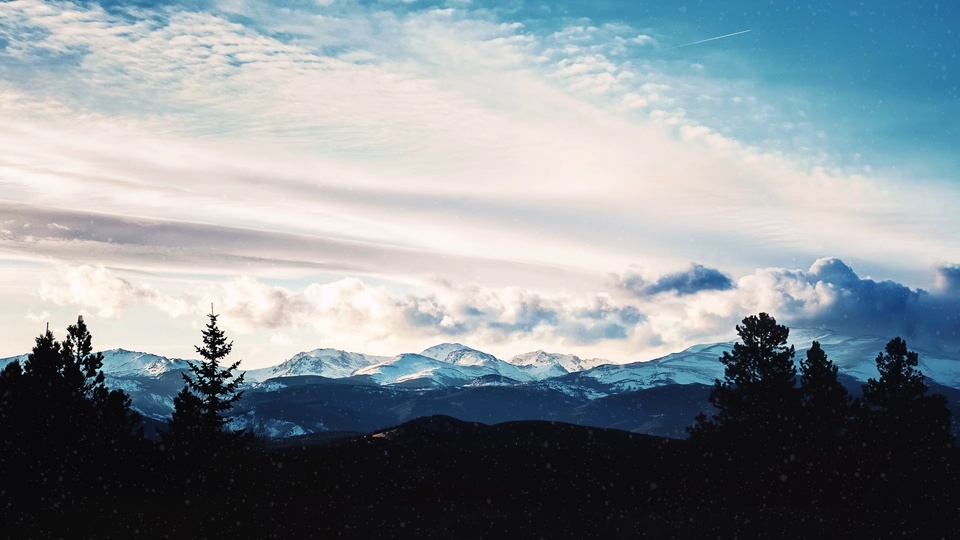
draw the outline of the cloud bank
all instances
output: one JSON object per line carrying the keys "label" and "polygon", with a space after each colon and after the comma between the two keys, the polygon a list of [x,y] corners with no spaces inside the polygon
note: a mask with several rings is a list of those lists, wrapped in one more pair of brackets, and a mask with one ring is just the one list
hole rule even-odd
{"label": "cloud bank", "polygon": [[[734,281],[720,273],[694,264],[688,271],[669,273],[652,282],[655,292],[623,290],[635,274],[628,272],[617,290],[586,295],[555,295],[514,287],[502,289],[453,285],[441,279],[428,283],[432,293],[397,295],[384,287],[353,278],[310,284],[297,290],[245,277],[214,283],[177,296],[165,294],[148,285],[119,277],[106,267],[66,267],[58,280],[43,283],[39,294],[45,300],[61,305],[72,305],[104,318],[119,317],[137,305],[149,306],[169,316],[201,318],[213,303],[231,329],[246,334],[269,330],[274,341],[285,331],[306,329],[320,336],[349,343],[426,345],[442,341],[458,341],[515,352],[527,343],[541,343],[596,356],[603,350],[611,361],[631,361],[669,352],[697,343],[732,338],[734,325],[747,315],[766,311],[790,327],[823,327],[854,336],[900,337],[928,349],[954,351],[960,348],[960,291],[946,287],[933,291],[914,289],[893,281],[862,278],[838,258],[821,258],[807,269],[761,268]],[[710,277],[707,286],[689,286],[690,277],[723,275],[720,288]],[[955,275],[955,266],[938,267],[939,274]],[[663,283],[682,285],[666,289]]]}

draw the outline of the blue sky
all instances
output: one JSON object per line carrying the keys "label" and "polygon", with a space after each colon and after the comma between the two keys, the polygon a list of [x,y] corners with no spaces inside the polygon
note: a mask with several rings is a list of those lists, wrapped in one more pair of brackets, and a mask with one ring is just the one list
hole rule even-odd
{"label": "blue sky", "polygon": [[381,354],[423,349],[439,341],[458,341],[505,356],[540,348],[625,361],[646,359],[702,341],[729,338],[740,318],[764,309],[793,325],[824,325],[853,334],[900,335],[928,346],[957,352],[958,273],[960,103],[957,87],[957,6],[932,3],[631,3],[260,1],[66,3],[27,0],[0,3],[0,271],[6,304],[0,354],[25,352],[45,322],[62,329],[83,312],[100,345],[188,357],[212,302],[247,368],[276,363],[299,351],[325,346]]}

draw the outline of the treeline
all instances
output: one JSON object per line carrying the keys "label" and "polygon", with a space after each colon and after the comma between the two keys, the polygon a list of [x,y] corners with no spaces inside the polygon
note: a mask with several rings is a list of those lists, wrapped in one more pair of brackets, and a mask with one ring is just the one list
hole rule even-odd
{"label": "treeline", "polygon": [[[0,526],[7,538],[107,538],[162,537],[186,523],[193,523],[191,538],[232,530],[223,517],[241,514],[239,500],[229,501],[253,486],[237,482],[239,471],[245,471],[247,479],[263,463],[263,456],[256,453],[255,438],[249,432],[226,429],[227,412],[240,397],[243,374],[234,373],[240,363],[222,364],[232,347],[217,325],[217,315],[210,313],[202,344],[195,349],[204,360],[190,363],[190,371],[183,374],[184,387],[174,400],[174,413],[156,441],[155,434],[145,433],[140,415],[132,409],[130,397],[121,389],[107,389],[102,369],[103,354],[93,352],[92,337],[81,315],[62,341],[57,341],[49,328],[37,340],[25,362],[12,362],[0,372]],[[225,489],[231,484],[242,489],[238,492]]]}
{"label": "treeline", "polygon": [[790,504],[813,505],[837,505],[870,497],[909,505],[893,505],[892,511],[904,511],[911,505],[926,505],[928,509],[954,505],[944,516],[956,520],[956,486],[949,484],[956,475],[954,439],[951,433],[951,414],[945,396],[930,393],[918,366],[918,353],[909,350],[905,341],[894,337],[876,357],[878,375],[862,385],[862,397],[852,398],[838,379],[838,370],[819,343],[815,341],[796,367],[794,346],[787,346],[788,329],[766,313],[745,318],[736,328],[741,340],[719,359],[725,365],[724,380],[717,380],[708,398],[716,412],[710,416],[702,412],[688,429],[694,448],[701,453],[708,468],[704,475],[722,483],[725,495],[758,503],[775,500]]}
{"label": "treeline", "polygon": [[915,354],[897,337],[877,357],[878,375],[863,386],[862,398],[852,398],[838,379],[836,366],[817,342],[795,363],[796,351],[787,345],[788,329],[766,314],[748,317],[736,328],[741,340],[720,358],[726,372],[709,393],[713,411],[695,418],[684,442],[538,421],[471,433],[417,428],[403,438],[353,438],[330,444],[272,446],[246,432],[228,428],[229,409],[241,397],[238,364],[225,362],[232,348],[212,312],[197,351],[203,360],[193,363],[158,441],[147,437],[126,393],[105,386],[102,363],[82,316],[59,342],[49,330],[39,337],[26,362],[9,364],[0,374],[0,530],[8,538],[248,538],[615,537],[691,538],[745,536],[873,538],[890,535],[899,538],[951,537],[960,527],[956,510],[960,502],[957,457],[945,398],[928,392]]}

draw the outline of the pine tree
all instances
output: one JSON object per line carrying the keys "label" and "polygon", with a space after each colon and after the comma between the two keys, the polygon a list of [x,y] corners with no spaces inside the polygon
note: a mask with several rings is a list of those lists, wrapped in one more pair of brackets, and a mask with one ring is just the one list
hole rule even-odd
{"label": "pine tree", "polygon": [[924,381],[924,375],[917,369],[918,363],[918,353],[908,350],[906,342],[897,336],[885,345],[885,351],[877,355],[876,362],[877,368],[880,375],[879,379],[870,378],[863,387],[863,399],[869,405],[880,409],[891,410],[921,398],[929,390]]}
{"label": "pine tree", "polygon": [[204,444],[224,444],[228,439],[243,440],[245,433],[230,433],[225,428],[226,414],[241,397],[243,392],[238,389],[244,381],[244,372],[234,376],[234,372],[239,367],[240,361],[225,366],[221,363],[232,351],[232,341],[228,342],[223,332],[217,325],[218,316],[211,311],[209,321],[203,333],[203,346],[194,347],[204,360],[190,363],[190,374],[183,373],[185,385],[174,401],[175,409],[169,424],[166,439],[172,442],[186,442],[191,445]]}
{"label": "pine tree", "polygon": [[0,375],[0,395],[3,401],[2,429],[4,437],[4,464],[11,474],[21,475],[25,485],[38,489],[82,489],[95,477],[100,488],[106,484],[105,464],[116,470],[119,458],[134,450],[140,439],[139,416],[131,410],[129,397],[120,390],[110,391],[106,388],[102,371],[102,355],[92,353],[92,339],[81,316],[76,323],[68,328],[68,337],[61,343],[56,340],[49,328],[37,338],[35,346],[21,367],[18,363],[11,364]]}
{"label": "pine tree", "polygon": [[695,425],[688,429],[695,440],[719,436],[735,439],[745,436],[765,438],[780,438],[791,432],[799,401],[799,394],[795,387],[796,369],[793,363],[794,347],[785,345],[789,332],[785,326],[778,325],[773,317],[765,313],[743,319],[742,324],[735,326],[741,340],[733,346],[732,352],[724,352],[720,360],[725,366],[724,379],[716,381],[708,399],[718,412],[709,420],[705,414],[698,415]]}
{"label": "pine tree", "polygon": [[125,445],[117,445],[117,441],[128,438],[133,434],[135,439],[142,437],[139,414],[131,410],[131,398],[121,390],[109,390],[105,383],[105,377],[102,371],[103,356],[101,352],[93,353],[92,337],[82,317],[79,316],[76,324],[67,327],[67,336],[61,344],[61,354],[63,358],[63,373],[74,393],[78,393],[91,402],[93,409],[92,434],[99,446],[109,449],[122,449]]}
{"label": "pine tree", "polygon": [[927,453],[941,450],[952,445],[953,439],[950,433],[950,414],[945,397],[939,394],[925,395],[929,389],[924,380],[924,375],[917,367],[919,363],[918,353],[908,350],[906,342],[898,337],[887,343],[884,352],[878,354],[876,361],[880,379],[870,378],[863,386],[863,402],[866,407],[866,429],[873,431],[873,440],[884,447],[897,448],[909,448],[913,452]]}
{"label": "pine tree", "polygon": [[805,360],[800,360],[800,386],[802,409],[800,427],[808,445],[813,446],[816,453],[826,451],[828,447],[835,448],[849,416],[851,399],[848,392],[838,379],[838,367],[828,359],[819,342],[815,341],[807,352]]}
{"label": "pine tree", "polygon": [[793,496],[799,464],[796,460],[796,423],[800,406],[800,395],[796,386],[796,369],[793,363],[794,347],[786,344],[789,330],[766,313],[745,318],[736,328],[741,340],[729,352],[725,352],[719,360],[725,365],[724,380],[716,380],[708,399],[717,411],[710,419],[702,412],[688,430],[694,443],[699,446],[712,474],[720,475],[714,481],[729,486],[742,496],[768,499]]}

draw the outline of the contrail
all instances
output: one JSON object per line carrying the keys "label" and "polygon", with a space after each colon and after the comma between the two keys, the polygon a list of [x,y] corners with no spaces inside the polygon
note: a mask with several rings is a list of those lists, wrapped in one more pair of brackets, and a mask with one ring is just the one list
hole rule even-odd
{"label": "contrail", "polygon": [[688,43],[669,48],[674,49],[693,45],[721,39],[747,33],[752,31],[752,28],[747,30],[740,31],[733,33],[719,36],[701,40]]}

